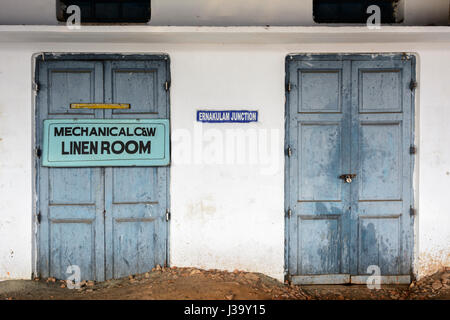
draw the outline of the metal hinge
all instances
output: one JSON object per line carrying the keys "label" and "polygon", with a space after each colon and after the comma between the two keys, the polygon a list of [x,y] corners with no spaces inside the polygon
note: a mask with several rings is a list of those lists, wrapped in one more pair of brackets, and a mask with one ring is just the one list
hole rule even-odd
{"label": "metal hinge", "polygon": [[416,216],[417,212],[417,210],[411,206],[410,209],[410,216]]}
{"label": "metal hinge", "polygon": [[169,91],[170,87],[170,82],[168,81],[166,81],[164,85],[165,89],[165,91]]}
{"label": "metal hinge", "polygon": [[38,91],[39,93],[39,84],[35,82],[33,82],[32,85],[32,90],[37,93]]}
{"label": "metal hinge", "polygon": [[286,153],[287,151],[287,156],[290,157],[292,156],[292,149],[289,145],[287,149]]}
{"label": "metal hinge", "polygon": [[290,219],[292,215],[292,210],[290,209],[288,209],[286,213],[286,216]]}
{"label": "metal hinge", "polygon": [[286,91],[289,92],[291,91],[291,84],[289,81],[286,85]]}
{"label": "metal hinge", "polygon": [[166,221],[169,221],[171,217],[171,214],[169,209],[166,209]]}
{"label": "metal hinge", "polygon": [[106,217],[106,209],[104,209],[103,212],[103,216]]}
{"label": "metal hinge", "polygon": [[41,151],[40,147],[36,147],[35,154],[38,158],[40,158],[42,154],[42,149]]}
{"label": "metal hinge", "polygon": [[415,81],[413,79],[410,83],[410,90],[412,91],[416,89],[418,85],[419,84]]}
{"label": "metal hinge", "polygon": [[39,211],[36,216],[36,218],[39,225],[41,222],[41,212]]}
{"label": "metal hinge", "polygon": [[413,155],[417,153],[417,147],[415,145],[411,145],[410,148],[410,154],[411,154]]}

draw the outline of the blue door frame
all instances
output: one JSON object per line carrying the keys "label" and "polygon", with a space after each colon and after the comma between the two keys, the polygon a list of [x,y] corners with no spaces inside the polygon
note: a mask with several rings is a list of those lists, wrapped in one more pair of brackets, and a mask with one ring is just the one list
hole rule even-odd
{"label": "blue door frame", "polygon": [[[340,283],[365,283],[368,277],[368,266],[379,265],[383,283],[402,283],[411,281],[413,252],[413,228],[414,218],[410,213],[414,205],[412,183],[414,156],[409,153],[414,141],[414,91],[416,59],[413,55],[399,54],[301,54],[286,56],[286,87],[285,134],[286,161],[285,170],[285,273],[287,279],[299,284]],[[338,177],[344,174],[356,174],[348,183]]]}
{"label": "blue door frame", "polygon": [[[100,281],[148,271],[157,264],[168,265],[168,244],[169,223],[166,218],[170,203],[169,195],[170,167],[46,168],[41,165],[41,160],[37,153],[35,160],[36,176],[35,187],[36,193],[37,253],[35,274],[42,277],[67,278],[66,269],[69,265],[79,265],[81,269],[81,279]],[[45,53],[35,57],[35,82],[38,88],[36,99],[35,117],[36,151],[42,146],[42,122],[46,119],[62,119],[67,118],[92,119],[150,119],[155,118],[170,119],[169,85],[170,81],[170,61],[168,55],[76,54],[59,54]],[[124,99],[133,106],[128,110],[70,109],[69,102],[90,103],[111,103]]]}

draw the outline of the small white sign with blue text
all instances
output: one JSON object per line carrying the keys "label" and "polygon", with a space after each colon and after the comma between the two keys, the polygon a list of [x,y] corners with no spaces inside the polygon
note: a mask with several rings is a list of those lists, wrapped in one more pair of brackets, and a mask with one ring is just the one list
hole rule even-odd
{"label": "small white sign with blue text", "polygon": [[240,110],[197,110],[197,122],[216,123],[243,123],[258,122],[258,111]]}

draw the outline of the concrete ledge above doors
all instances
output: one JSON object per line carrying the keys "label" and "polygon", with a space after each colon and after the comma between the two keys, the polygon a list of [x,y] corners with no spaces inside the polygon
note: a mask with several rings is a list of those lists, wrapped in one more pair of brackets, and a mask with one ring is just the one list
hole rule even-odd
{"label": "concrete ledge above doors", "polygon": [[348,42],[357,43],[385,42],[400,43],[413,43],[420,42],[433,43],[450,42],[450,27],[416,27],[384,26],[379,30],[369,30],[366,26],[350,27],[227,27],[192,27],[128,26],[83,26],[78,30],[71,30],[64,26],[24,26],[12,25],[10,26],[0,26],[0,42],[75,42],[132,43],[136,42],[157,43],[235,43],[268,44],[317,43],[344,43]]}

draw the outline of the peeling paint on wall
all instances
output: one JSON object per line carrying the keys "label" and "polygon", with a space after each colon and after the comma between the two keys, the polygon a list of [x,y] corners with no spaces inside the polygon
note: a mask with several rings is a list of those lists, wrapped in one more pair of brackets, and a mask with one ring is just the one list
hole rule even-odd
{"label": "peeling paint on wall", "polygon": [[421,253],[418,260],[418,280],[424,277],[435,273],[441,270],[446,267],[450,267],[450,243],[448,248],[431,253],[425,252]]}

